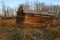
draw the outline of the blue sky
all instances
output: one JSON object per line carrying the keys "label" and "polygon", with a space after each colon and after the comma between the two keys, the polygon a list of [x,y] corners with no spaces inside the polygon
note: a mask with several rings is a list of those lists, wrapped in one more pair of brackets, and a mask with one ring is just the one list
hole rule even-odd
{"label": "blue sky", "polygon": [[[26,0],[0,0],[0,9],[1,7],[2,1],[4,1],[4,3],[8,6],[12,7],[13,8],[17,7],[18,5],[26,2]],[[44,2],[45,4],[56,5],[58,5],[56,4],[60,5],[60,0],[40,0],[37,2]],[[27,0],[32,3],[33,2],[38,0]]]}

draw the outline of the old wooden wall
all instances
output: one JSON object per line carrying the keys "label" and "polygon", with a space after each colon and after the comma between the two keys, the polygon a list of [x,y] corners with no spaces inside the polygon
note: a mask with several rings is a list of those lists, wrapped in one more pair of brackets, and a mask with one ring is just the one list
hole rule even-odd
{"label": "old wooden wall", "polygon": [[[38,14],[29,13],[25,13],[25,15],[21,18],[24,18],[24,20],[20,20],[18,21],[21,21],[17,24],[20,25],[19,27],[22,25],[23,25],[23,27],[24,28],[32,27],[36,27],[47,26],[47,25],[52,23],[53,19],[53,16],[44,15]],[[21,19],[20,16],[19,19]],[[23,24],[22,23],[22,21],[23,21]]]}
{"label": "old wooden wall", "polygon": [[47,24],[52,24],[53,19],[54,17],[50,15],[44,15],[36,13],[37,14],[33,13],[27,13],[26,11],[26,14],[23,10],[22,6],[20,6],[17,11],[16,22],[18,27],[24,28],[27,27],[25,28],[30,27],[39,27],[49,25]]}

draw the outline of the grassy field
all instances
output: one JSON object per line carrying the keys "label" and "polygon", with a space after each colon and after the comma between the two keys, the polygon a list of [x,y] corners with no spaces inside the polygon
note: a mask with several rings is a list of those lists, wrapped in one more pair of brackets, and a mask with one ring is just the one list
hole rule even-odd
{"label": "grassy field", "polygon": [[[14,25],[17,25],[15,24],[15,20],[13,19],[9,19],[11,20],[0,20],[0,40],[60,40],[60,19],[58,20],[54,20],[53,23],[54,26],[53,27],[49,26],[43,26],[45,27],[40,26],[42,27],[29,28],[24,29],[16,28],[18,27]],[[32,25],[28,25],[28,26],[33,27]],[[8,23],[9,25],[7,25]],[[14,21],[13,22],[13,20],[14,20]],[[10,23],[11,24],[9,24],[9,23]],[[1,24],[2,24],[2,25],[1,26]]]}
{"label": "grassy field", "polygon": [[15,23],[16,21],[16,19],[0,19],[0,26],[13,26],[17,24]]}
{"label": "grassy field", "polygon": [[18,28],[14,26],[9,27],[11,26],[0,26],[0,40],[60,40],[60,26],[52,27],[46,27],[34,28],[22,29]]}
{"label": "grassy field", "polygon": [[0,31],[0,40],[43,40],[41,39],[46,40],[59,40],[60,38],[60,32],[52,30],[48,30],[44,29],[43,30],[37,29],[23,29],[11,28],[1,28]]}

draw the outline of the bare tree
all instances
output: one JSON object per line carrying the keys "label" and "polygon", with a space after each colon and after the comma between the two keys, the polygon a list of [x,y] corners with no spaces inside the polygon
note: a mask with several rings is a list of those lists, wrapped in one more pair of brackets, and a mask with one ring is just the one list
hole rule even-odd
{"label": "bare tree", "polygon": [[4,13],[4,17],[6,17],[7,13],[6,15],[6,6],[4,2],[2,2],[2,12]]}
{"label": "bare tree", "polygon": [[49,8],[49,12],[52,12],[55,17],[55,18],[59,18],[60,10],[60,6],[58,5],[53,5],[51,6],[50,4]]}
{"label": "bare tree", "polygon": [[43,3],[38,2],[34,2],[35,4],[35,11],[38,12],[42,12],[47,11],[47,8],[45,4]]}

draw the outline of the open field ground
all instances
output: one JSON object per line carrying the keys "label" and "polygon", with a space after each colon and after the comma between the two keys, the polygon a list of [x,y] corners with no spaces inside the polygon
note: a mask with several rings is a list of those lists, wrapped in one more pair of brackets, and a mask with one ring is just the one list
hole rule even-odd
{"label": "open field ground", "polygon": [[[15,25],[17,25],[15,23],[15,19],[10,19],[6,20],[0,20],[0,40],[60,40],[60,19],[58,20],[54,20],[53,25],[55,26],[52,27],[50,26],[42,27],[30,28],[26,29],[28,28],[24,29],[17,28]],[[32,25],[27,25],[30,26]]]}
{"label": "open field ground", "polygon": [[3,26],[0,26],[0,40],[60,40],[60,33],[59,29],[60,31],[60,26],[56,27],[49,28],[45,27],[41,28],[43,27],[39,28],[32,28],[34,29],[30,28],[26,29],[22,29],[15,27],[12,26],[12,27],[5,26],[7,27]]}

